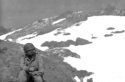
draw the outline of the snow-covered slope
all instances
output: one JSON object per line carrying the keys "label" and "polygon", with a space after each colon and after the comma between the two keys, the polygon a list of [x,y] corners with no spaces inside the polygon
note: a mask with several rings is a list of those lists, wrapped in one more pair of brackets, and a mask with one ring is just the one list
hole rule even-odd
{"label": "snow-covered slope", "polygon": [[[55,36],[54,35],[55,31],[45,34],[29,40],[25,40],[19,41],[19,43],[24,44],[28,42],[30,42],[34,43],[36,47],[42,50],[43,50],[46,48],[39,46],[43,43],[47,41],[58,41],[56,42],[71,40],[75,41],[78,37],[85,39],[92,42],[91,44],[85,45],[81,45],[77,46],[71,45],[68,47],[64,47],[76,53],[81,56],[81,59],[74,58],[70,57],[65,58],[65,60],[63,61],[70,63],[70,65],[71,65],[79,70],[86,70],[91,71],[95,73],[92,77],[94,82],[124,82],[125,80],[124,78],[125,74],[125,70],[124,72],[125,67],[124,66],[125,62],[124,57],[125,51],[124,53],[125,45],[125,38],[124,40],[125,35],[124,31],[125,29],[124,25],[125,17],[115,16],[94,16],[96,17],[91,17],[86,21],[85,21],[79,26],[74,26],[65,30],[65,32],[68,32],[72,34],[70,35],[65,36],[62,34]],[[105,30],[109,27],[113,27],[116,29],[112,30]],[[105,37],[106,34],[113,34],[113,36]],[[98,38],[96,39],[92,39],[92,35],[96,37]],[[118,33],[122,32],[121,33],[121,34]],[[47,46],[46,49],[48,49]],[[117,33],[119,34],[116,34]]]}
{"label": "snow-covered slope", "polygon": [[[87,14],[90,16],[87,20],[76,22],[79,24],[69,22],[69,20],[67,24],[67,20],[63,19],[63,16],[65,16],[65,14],[60,16],[61,17],[56,19],[54,19],[59,21],[56,22],[51,22],[52,25],[52,23],[54,24],[58,22],[59,23],[55,25],[60,28],[55,28],[55,26],[54,25],[54,30],[50,29],[52,30],[47,31],[48,27],[46,29],[47,32],[45,32],[39,35],[36,33],[39,33],[39,29],[36,31],[28,31],[31,32],[30,35],[24,36],[14,38],[11,35],[6,38],[7,41],[7,39],[11,39],[14,41],[18,43],[24,44],[28,42],[30,42],[34,44],[37,48],[44,51],[51,48],[60,47],[71,50],[71,51],[76,53],[80,56],[80,60],[79,58],[70,57],[66,57],[64,58],[64,62],[66,62],[70,64],[70,65],[74,67],[78,70],[87,70],[95,73],[89,77],[88,78],[93,78],[93,82],[125,82],[125,78],[124,80],[125,74],[125,70],[124,64],[125,66],[125,59],[124,61],[125,55],[124,57],[125,51],[124,53],[125,45],[125,38],[124,40],[125,34],[125,24],[124,26],[125,17],[123,11],[121,15],[119,15],[119,12],[122,12],[117,10],[117,13],[110,13],[105,13],[106,9],[105,11],[101,11],[94,13],[92,17],[92,14]],[[76,77],[77,82],[80,82],[79,78]],[[59,27],[61,27],[68,24],[68,26],[65,26],[63,29]],[[85,78],[84,77],[84,82],[86,82],[87,78]],[[118,14],[117,16],[113,16],[114,14]],[[110,9],[107,9],[107,11],[111,11]],[[84,17],[82,16],[83,18],[79,20],[83,20]],[[97,16],[95,15],[100,15],[101,13],[101,16]],[[111,8],[113,12],[114,9],[112,8]],[[77,14],[77,18],[78,16],[80,14]],[[58,20],[59,19],[60,19],[60,21]]]}

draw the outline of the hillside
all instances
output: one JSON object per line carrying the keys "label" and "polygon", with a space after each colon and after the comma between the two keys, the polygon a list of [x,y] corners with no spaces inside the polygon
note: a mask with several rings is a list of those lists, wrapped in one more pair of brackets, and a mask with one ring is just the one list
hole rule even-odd
{"label": "hillside", "polygon": [[[75,54],[68,50],[63,51],[65,52],[52,53],[56,51],[56,49],[54,50],[49,50],[45,52],[38,51],[43,54],[43,59],[44,63],[45,73],[44,78],[46,82],[75,82],[75,80],[73,80],[73,77],[78,76],[79,78],[83,78],[87,76],[89,76],[94,73],[90,72],[89,72],[85,70],[83,70],[79,71],[68,64],[69,63],[63,62],[63,57],[67,57],[66,56],[66,53],[68,57],[68,55],[72,55],[72,57],[79,58],[80,58],[75,52]],[[0,82],[18,82],[18,81],[17,77],[20,69],[19,68],[19,60],[22,54],[24,54],[22,50],[21,50],[23,46],[24,45],[13,43],[14,42],[2,41],[0,43]],[[62,54],[62,56],[59,56],[59,54]],[[63,50],[62,48],[61,51]],[[57,51],[59,51],[58,49]],[[64,54],[65,56],[63,56]]]}
{"label": "hillside", "polygon": [[11,31],[11,29],[7,29],[2,26],[0,26],[0,35],[6,34],[7,33]]}
{"label": "hillside", "polygon": [[[107,5],[107,7],[105,8],[94,11],[92,11],[88,13],[84,13],[81,11],[75,12],[71,11],[67,11],[58,16],[42,19],[34,22],[23,27],[24,28],[17,29],[11,32],[0,37],[0,39],[4,40],[1,44],[1,53],[3,54],[1,58],[2,65],[1,67],[2,71],[1,76],[3,80],[3,82],[7,80],[11,81],[11,79],[17,81],[16,77],[17,77],[19,71],[20,70],[15,68],[15,63],[18,69],[18,67],[20,55],[23,54],[22,47],[24,44],[30,42],[34,44],[38,51],[42,54],[44,62],[45,73],[44,78],[46,82],[84,82],[93,82],[91,81],[98,82],[124,82],[124,63],[124,53],[125,55],[124,48],[125,44],[124,43],[125,41],[123,37],[125,36],[125,30],[124,26],[125,16],[125,11],[117,8],[111,5]],[[11,54],[13,59],[10,61],[11,59],[9,54]],[[16,73],[11,70],[16,69]],[[7,66],[10,65],[10,67]]]}

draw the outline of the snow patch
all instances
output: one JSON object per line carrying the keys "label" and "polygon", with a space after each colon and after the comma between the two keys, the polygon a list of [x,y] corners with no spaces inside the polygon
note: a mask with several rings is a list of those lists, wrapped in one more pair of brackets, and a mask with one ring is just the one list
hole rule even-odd
{"label": "snow patch", "polygon": [[[125,17],[113,17],[115,16],[107,17],[101,16],[100,18],[98,17],[93,17],[93,20],[90,20],[93,22],[86,22],[87,26],[82,28],[84,28],[85,29],[78,31],[79,26],[75,31],[79,32],[74,36],[79,36],[79,35],[84,38],[85,38],[84,33],[87,35],[86,38],[90,39],[89,38],[89,34],[91,34],[91,33],[99,37],[99,38],[93,41],[93,44],[86,45],[80,46],[71,46],[66,49],[68,49],[76,53],[81,56],[81,59],[78,59],[70,57],[65,58],[64,61],[65,62],[69,63],[72,66],[79,70],[85,70],[90,71],[95,73],[90,77],[92,77],[94,82],[125,82],[124,75],[125,77],[125,62],[124,58],[125,58],[124,54],[125,54],[124,50],[125,48],[125,43],[124,45],[125,39],[122,37],[125,37],[125,33],[115,35],[112,37],[108,38],[102,37],[106,32],[104,29],[110,26],[114,26],[116,30],[121,30],[125,29],[124,26],[125,26],[123,21],[125,21]],[[82,31],[83,33],[81,36],[80,31]],[[85,82],[88,80],[85,78],[86,81]]]}
{"label": "snow patch", "polygon": [[16,30],[13,31],[0,36],[1,41],[2,40],[5,40],[7,36],[8,36],[16,32],[21,30],[23,28]]}
{"label": "snow patch", "polygon": [[67,18],[64,18],[53,22],[52,25],[56,24],[66,19]]}
{"label": "snow patch", "polygon": [[73,78],[78,82],[80,82],[79,78],[76,76]]}

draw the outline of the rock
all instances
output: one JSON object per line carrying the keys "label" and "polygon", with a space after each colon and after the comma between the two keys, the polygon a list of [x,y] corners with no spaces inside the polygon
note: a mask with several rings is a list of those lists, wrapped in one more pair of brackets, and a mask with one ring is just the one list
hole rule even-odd
{"label": "rock", "polygon": [[91,79],[87,79],[87,82],[93,82],[93,78],[89,78]]}
{"label": "rock", "polygon": [[50,48],[63,47],[69,47],[71,45],[75,45],[76,46],[80,45],[84,45],[92,43],[92,42],[89,41],[81,38],[77,38],[76,41],[70,40],[58,42],[57,41],[53,41],[47,42],[49,41],[44,42],[41,46],[45,46]]}
{"label": "rock", "polygon": [[72,34],[70,33],[64,33],[63,35],[65,36],[70,35]]}
{"label": "rock", "polygon": [[122,31],[114,31],[110,33],[117,34],[125,32],[125,30],[120,30]]}
{"label": "rock", "polygon": [[110,28],[107,28],[107,30],[114,30],[116,28],[112,27],[108,27]]}
{"label": "rock", "polygon": [[98,38],[93,36],[92,39],[96,39]]}
{"label": "rock", "polygon": [[110,37],[114,35],[112,34],[106,34],[103,36],[108,37]]}

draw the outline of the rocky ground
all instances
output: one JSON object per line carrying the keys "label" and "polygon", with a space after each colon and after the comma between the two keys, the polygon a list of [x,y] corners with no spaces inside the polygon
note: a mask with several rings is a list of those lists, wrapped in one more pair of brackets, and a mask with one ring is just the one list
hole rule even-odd
{"label": "rocky ground", "polygon": [[[63,49],[52,49],[54,50],[50,50],[43,52],[42,52],[38,50],[39,52],[43,54],[43,58],[45,71],[44,78],[46,82],[77,82],[73,79],[76,75],[79,78],[83,78],[87,76],[89,76],[93,74],[92,72],[89,72],[85,70],[79,70],[79,71],[71,66],[67,63],[63,62],[63,57],[71,56],[74,57],[81,58],[76,54],[72,53],[71,51],[67,50],[64,49],[64,52],[59,52]],[[19,60],[21,56],[23,53],[22,49],[21,51],[23,45],[18,44],[10,42],[5,41],[7,42],[1,40],[0,43],[0,82],[18,82],[18,77],[17,79],[20,70],[19,65]],[[59,56],[59,53],[62,53],[62,55]],[[63,54],[67,53],[66,55]],[[57,53],[55,52],[56,50],[57,52]],[[54,52],[56,53],[53,53]]]}

